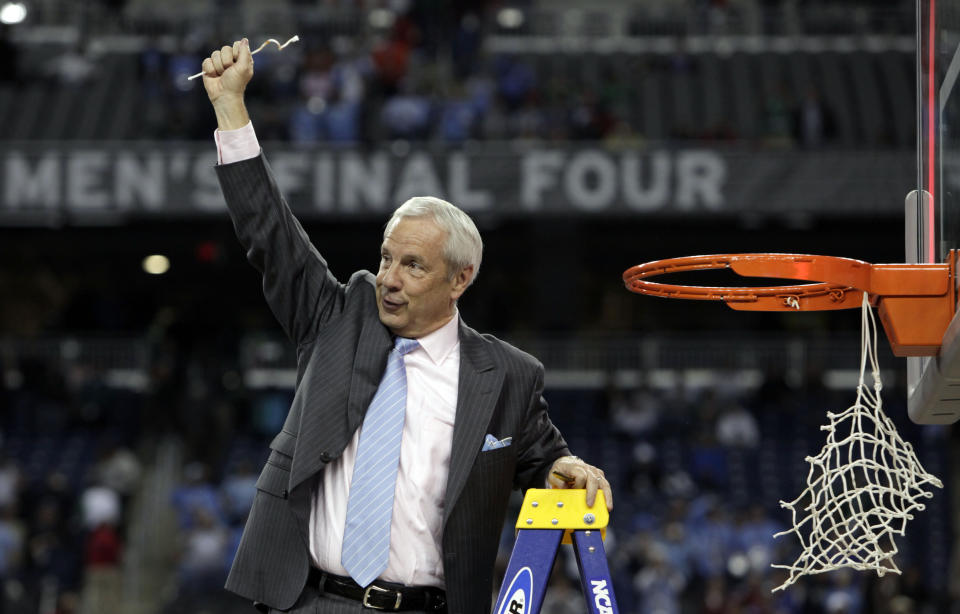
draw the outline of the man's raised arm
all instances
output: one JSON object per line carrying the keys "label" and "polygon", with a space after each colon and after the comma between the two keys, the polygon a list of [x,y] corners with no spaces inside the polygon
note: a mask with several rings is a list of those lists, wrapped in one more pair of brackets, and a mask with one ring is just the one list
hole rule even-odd
{"label": "man's raised arm", "polygon": [[216,115],[218,124],[217,141],[222,163],[215,168],[238,239],[246,250],[248,260],[263,275],[263,291],[269,307],[289,337],[299,345],[313,339],[318,329],[338,308],[343,296],[343,290],[287,205],[259,148],[244,102],[244,91],[253,74],[253,59],[247,40],[243,39],[213,52],[202,64],[204,85]]}

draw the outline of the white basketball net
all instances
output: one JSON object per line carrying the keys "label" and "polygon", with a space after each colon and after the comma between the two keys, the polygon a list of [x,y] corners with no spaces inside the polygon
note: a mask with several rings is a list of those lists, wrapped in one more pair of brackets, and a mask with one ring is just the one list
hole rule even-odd
{"label": "white basketball net", "polygon": [[[926,489],[931,485],[942,488],[942,481],[924,470],[910,443],[902,440],[892,422],[883,412],[880,392],[882,387],[877,358],[877,331],[873,313],[865,292],[862,308],[862,356],[856,403],[839,414],[828,412],[829,424],[820,427],[828,433],[826,443],[818,455],[804,459],[810,464],[806,489],[792,502],[781,501],[781,506],[791,510],[793,527],[774,536],[797,535],[803,550],[794,564],[772,566],[790,571],[787,580],[773,591],[785,589],[803,575],[822,573],[844,567],[860,570],[872,570],[882,577],[886,572],[901,573],[893,559],[898,550],[893,535],[903,536],[906,522],[913,518],[912,512],[926,507],[920,500],[934,496]],[[864,382],[868,358],[874,383],[871,391]]]}

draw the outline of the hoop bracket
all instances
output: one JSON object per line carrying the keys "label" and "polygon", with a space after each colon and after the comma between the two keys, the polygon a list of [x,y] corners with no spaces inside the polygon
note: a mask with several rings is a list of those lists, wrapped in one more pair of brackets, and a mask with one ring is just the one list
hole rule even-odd
{"label": "hoop bracket", "polygon": [[[631,292],[668,298],[723,301],[733,309],[745,311],[808,311],[859,308],[864,292],[877,307],[895,356],[925,356],[938,354],[943,334],[954,314],[956,305],[955,271],[956,253],[952,251],[947,263],[919,264],[874,264],[849,258],[800,254],[727,254],[691,256],[654,261],[632,267],[623,273],[624,284]],[[790,279],[813,282],[797,285],[746,287],[690,286],[648,281],[653,277],[673,273],[728,268],[741,276]]]}

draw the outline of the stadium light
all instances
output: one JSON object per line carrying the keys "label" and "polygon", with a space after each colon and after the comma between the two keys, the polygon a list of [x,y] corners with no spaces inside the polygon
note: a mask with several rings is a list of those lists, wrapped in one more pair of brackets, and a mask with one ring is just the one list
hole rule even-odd
{"label": "stadium light", "polygon": [[376,29],[387,29],[391,27],[395,21],[396,16],[390,9],[374,9],[369,12],[368,18],[369,24]]}
{"label": "stadium light", "polygon": [[24,21],[27,15],[27,8],[25,4],[21,2],[5,2],[0,9],[0,23],[8,25],[12,25],[20,23]]}
{"label": "stadium light", "polygon": [[523,13],[520,9],[511,7],[505,7],[500,10],[497,15],[497,21],[500,26],[505,29],[516,29],[523,25],[525,18]]}
{"label": "stadium light", "polygon": [[170,261],[166,256],[158,254],[154,254],[146,257],[142,263],[143,270],[147,273],[153,275],[161,275],[166,273],[170,267]]}

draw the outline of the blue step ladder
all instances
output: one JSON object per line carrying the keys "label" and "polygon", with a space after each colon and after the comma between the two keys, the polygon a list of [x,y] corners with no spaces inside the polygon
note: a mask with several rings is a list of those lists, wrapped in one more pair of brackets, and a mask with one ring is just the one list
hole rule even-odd
{"label": "blue step ladder", "polygon": [[494,610],[494,614],[539,614],[560,544],[573,544],[583,591],[590,614],[619,614],[603,543],[609,516],[602,491],[598,491],[594,505],[588,508],[584,489],[528,489],[516,523],[517,536]]}

